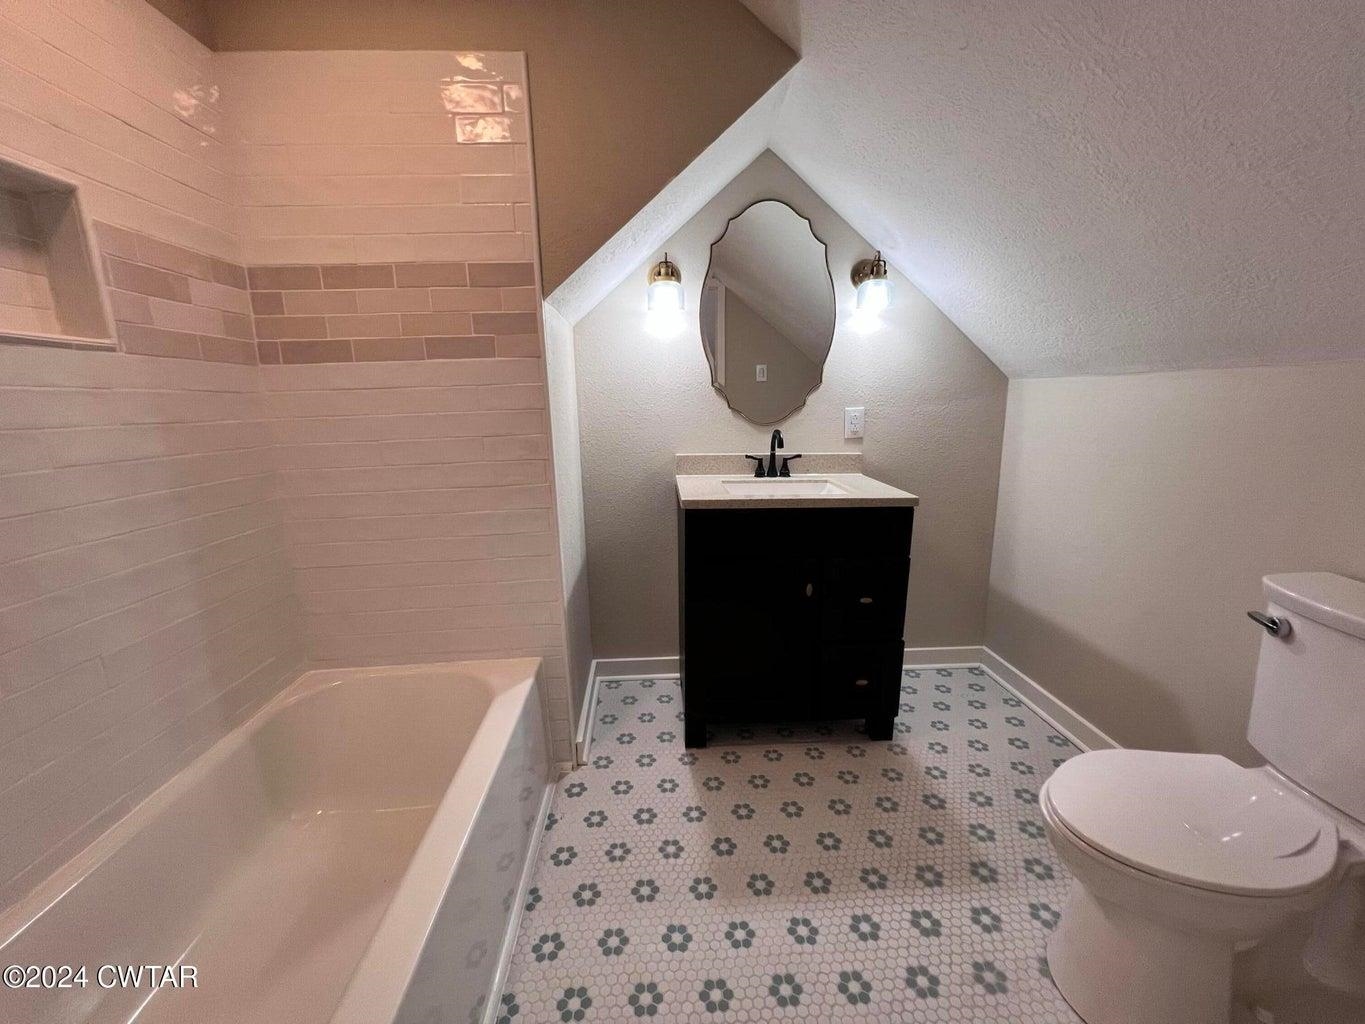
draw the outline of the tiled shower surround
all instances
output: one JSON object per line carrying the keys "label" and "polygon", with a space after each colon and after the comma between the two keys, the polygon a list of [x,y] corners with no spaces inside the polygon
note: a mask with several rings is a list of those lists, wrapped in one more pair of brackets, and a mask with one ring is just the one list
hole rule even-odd
{"label": "tiled shower surround", "polygon": [[604,681],[596,709],[589,763],[561,781],[544,834],[497,1020],[501,1024],[658,1019],[671,1022],[866,1021],[930,1022],[1007,1021],[1019,1024],[1080,1024],[1047,975],[1044,945],[1066,899],[1068,878],[1048,842],[1037,801],[1039,787],[1054,768],[1079,751],[980,668],[906,669],[893,741],[870,742],[856,723],[716,730],[707,748],[689,752],[682,747],[681,695],[677,678]]}
{"label": "tiled shower surround", "polygon": [[291,581],[285,529],[274,493],[272,437],[257,367],[38,347],[0,346],[0,905],[7,904],[76,853],[185,763],[258,707],[300,668],[305,656],[299,603]]}
{"label": "tiled shower surround", "polygon": [[[139,0],[14,0],[0,5],[0,157],[72,183],[95,233],[120,352],[0,344],[0,906],[14,900],[276,692],[305,664],[362,664],[541,655],[556,758],[569,760],[571,732],[543,360],[535,304],[534,228],[523,58],[517,54],[436,52],[213,54]],[[7,263],[23,257],[19,219],[0,217]],[[11,311],[10,324],[52,326]]]}
{"label": "tiled shower surround", "polygon": [[539,358],[540,344],[534,266],[531,262],[454,262],[298,265],[245,267],[113,225],[94,224],[120,349],[128,353],[223,362],[278,364],[486,358]]}
{"label": "tiled shower surround", "polygon": [[135,354],[249,364],[257,363],[246,271],[239,265],[141,233],[98,222],[94,226],[120,350]]}
{"label": "tiled shower surround", "polygon": [[251,267],[248,272],[261,362],[268,364],[466,358],[536,358],[540,355],[534,266],[529,262],[430,262],[420,263]]}

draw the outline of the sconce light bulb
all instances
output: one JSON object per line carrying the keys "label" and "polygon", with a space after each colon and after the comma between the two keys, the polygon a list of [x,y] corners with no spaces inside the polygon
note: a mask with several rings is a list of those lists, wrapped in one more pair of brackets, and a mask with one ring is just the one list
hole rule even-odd
{"label": "sconce light bulb", "polygon": [[890,288],[889,281],[885,278],[873,278],[864,281],[858,285],[856,296],[856,306],[859,311],[874,316],[880,314],[890,306]]}
{"label": "sconce light bulb", "polygon": [[891,298],[887,264],[878,250],[873,258],[862,260],[854,265],[851,275],[852,281],[856,289],[856,309],[858,313],[874,318],[889,307]]}
{"label": "sconce light bulb", "polygon": [[684,309],[685,303],[680,270],[665,252],[662,260],[655,264],[650,270],[647,294],[647,311],[652,314],[680,314]]}
{"label": "sconce light bulb", "polygon": [[685,307],[683,288],[679,280],[658,279],[650,284],[647,297],[647,308],[650,313],[681,314]]}

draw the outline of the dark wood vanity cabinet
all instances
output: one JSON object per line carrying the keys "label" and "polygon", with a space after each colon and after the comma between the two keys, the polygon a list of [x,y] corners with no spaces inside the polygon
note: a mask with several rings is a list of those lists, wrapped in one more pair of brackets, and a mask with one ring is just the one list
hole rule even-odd
{"label": "dark wood vanity cabinet", "polygon": [[865,718],[870,739],[889,739],[898,707],[913,507],[767,508],[750,509],[679,509],[680,665],[684,702],[686,747],[704,747],[710,722],[781,722],[816,719]]}

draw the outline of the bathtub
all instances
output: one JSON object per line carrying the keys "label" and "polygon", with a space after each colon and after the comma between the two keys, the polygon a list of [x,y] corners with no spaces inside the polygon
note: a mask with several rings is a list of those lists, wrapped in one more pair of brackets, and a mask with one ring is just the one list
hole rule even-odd
{"label": "bathtub", "polygon": [[[502,945],[519,905],[519,892],[553,780],[538,691],[538,660],[522,659],[391,668],[311,671],[181,772],[21,903],[0,915],[0,968],[57,968],[0,990],[0,1022],[54,1024],[421,1024],[476,1021],[490,1013]],[[159,970],[133,974],[137,965],[155,965]]]}

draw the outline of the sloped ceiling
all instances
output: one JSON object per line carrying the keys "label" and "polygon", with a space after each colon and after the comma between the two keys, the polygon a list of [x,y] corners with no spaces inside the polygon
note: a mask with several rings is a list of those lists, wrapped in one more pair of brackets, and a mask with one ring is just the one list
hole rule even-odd
{"label": "sloped ceiling", "polygon": [[1360,0],[1248,0],[1235,4],[1164,1],[1016,0],[1010,3],[745,0],[752,11],[799,53],[769,146],[944,311],[1010,376],[1040,376],[1365,358],[1365,9]]}
{"label": "sloped ceiling", "polygon": [[702,153],[646,203],[642,205],[620,229],[552,291],[548,290],[547,301],[572,324],[578,322],[611,292],[621,281],[690,219],[726,185],[767,148],[791,73],[787,73],[757,102],[715,139]]}

